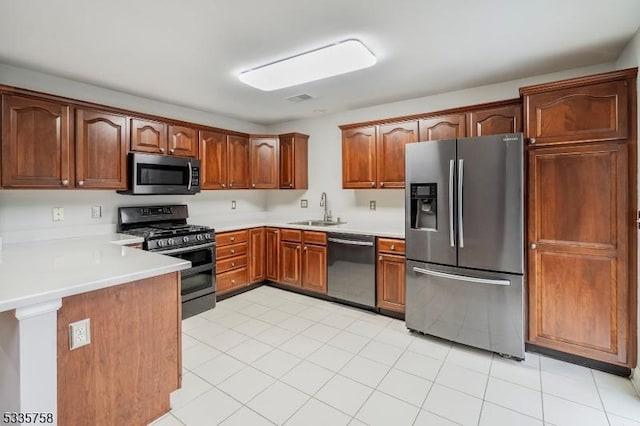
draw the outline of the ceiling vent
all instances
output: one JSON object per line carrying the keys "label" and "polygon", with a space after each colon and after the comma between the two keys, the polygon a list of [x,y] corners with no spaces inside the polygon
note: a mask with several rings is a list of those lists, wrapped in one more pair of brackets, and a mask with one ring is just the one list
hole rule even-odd
{"label": "ceiling vent", "polygon": [[313,98],[313,97],[307,94],[302,94],[294,96],[293,96],[286,99],[292,102],[297,103],[301,102],[306,101]]}

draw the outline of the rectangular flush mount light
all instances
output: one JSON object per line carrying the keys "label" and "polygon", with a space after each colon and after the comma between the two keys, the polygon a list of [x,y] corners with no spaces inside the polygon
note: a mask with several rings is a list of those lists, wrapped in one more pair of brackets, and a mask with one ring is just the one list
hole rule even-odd
{"label": "rectangular flush mount light", "polygon": [[376,63],[376,58],[370,50],[357,39],[349,39],[284,59],[240,73],[239,78],[243,83],[264,91],[271,91],[350,72],[369,67]]}

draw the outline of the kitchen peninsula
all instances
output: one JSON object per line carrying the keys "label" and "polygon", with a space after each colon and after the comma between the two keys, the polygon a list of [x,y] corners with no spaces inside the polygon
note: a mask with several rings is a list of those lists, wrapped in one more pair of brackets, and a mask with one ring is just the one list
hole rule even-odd
{"label": "kitchen peninsula", "polygon": [[[124,424],[121,420],[145,424],[169,410],[169,393],[180,386],[180,332],[179,271],[189,267],[189,261],[151,253],[126,246],[142,241],[136,237],[112,234],[98,236],[9,244],[0,247],[0,390],[0,413],[43,413],[49,424]],[[90,318],[89,345],[70,350],[69,323]]]}

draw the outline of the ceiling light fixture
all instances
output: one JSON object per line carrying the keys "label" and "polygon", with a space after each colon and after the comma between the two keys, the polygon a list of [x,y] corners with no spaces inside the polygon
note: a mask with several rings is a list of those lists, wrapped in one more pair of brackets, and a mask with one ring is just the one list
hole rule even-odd
{"label": "ceiling light fixture", "polygon": [[339,42],[274,62],[240,73],[239,78],[243,83],[264,91],[271,91],[350,72],[369,67],[376,63],[376,58],[373,54],[359,39],[348,39]]}

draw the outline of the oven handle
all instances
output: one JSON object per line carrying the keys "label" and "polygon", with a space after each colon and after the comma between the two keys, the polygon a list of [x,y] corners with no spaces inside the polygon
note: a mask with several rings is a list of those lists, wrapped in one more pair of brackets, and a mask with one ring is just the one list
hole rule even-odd
{"label": "oven handle", "polygon": [[188,190],[190,191],[192,187],[192,166],[191,161],[188,161],[188,165],[189,173],[188,171],[189,176],[189,180],[188,184],[187,189]]}
{"label": "oven handle", "polygon": [[217,244],[214,242],[210,243],[209,243],[191,246],[173,249],[160,251],[154,251],[154,253],[163,254],[170,254],[181,253],[198,250],[199,249],[214,247]]}

